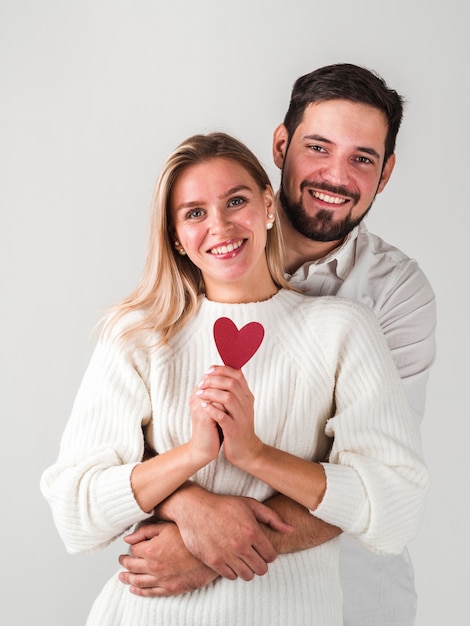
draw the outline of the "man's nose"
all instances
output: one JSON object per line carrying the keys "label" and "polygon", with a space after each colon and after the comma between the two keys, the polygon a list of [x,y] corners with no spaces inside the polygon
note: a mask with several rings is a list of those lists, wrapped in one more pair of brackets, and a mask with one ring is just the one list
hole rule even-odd
{"label": "man's nose", "polygon": [[321,174],[323,179],[337,186],[346,186],[349,182],[349,164],[346,159],[338,156],[338,157],[329,158],[321,172]]}

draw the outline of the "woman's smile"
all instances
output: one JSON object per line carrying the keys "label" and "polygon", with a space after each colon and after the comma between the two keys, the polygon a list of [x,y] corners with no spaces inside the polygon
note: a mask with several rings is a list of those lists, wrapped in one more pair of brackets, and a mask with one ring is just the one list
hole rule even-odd
{"label": "woman's smile", "polygon": [[245,244],[246,240],[242,239],[236,240],[230,240],[216,246],[208,250],[209,254],[219,257],[227,258],[232,258],[236,256],[238,250]]}

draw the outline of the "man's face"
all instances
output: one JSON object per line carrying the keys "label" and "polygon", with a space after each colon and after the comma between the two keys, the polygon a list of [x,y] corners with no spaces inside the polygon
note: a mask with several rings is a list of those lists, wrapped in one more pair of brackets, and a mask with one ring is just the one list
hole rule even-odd
{"label": "man's face", "polygon": [[395,162],[394,154],[390,157],[384,167],[385,140],[388,128],[384,112],[370,106],[345,100],[330,100],[310,104],[306,109],[302,120],[293,135],[289,146],[287,132],[282,124],[275,130],[273,150],[275,163],[282,171],[280,193],[281,204],[293,227],[307,238],[322,242],[341,240],[361,221],[371,207],[376,194],[382,191],[389,179]]}

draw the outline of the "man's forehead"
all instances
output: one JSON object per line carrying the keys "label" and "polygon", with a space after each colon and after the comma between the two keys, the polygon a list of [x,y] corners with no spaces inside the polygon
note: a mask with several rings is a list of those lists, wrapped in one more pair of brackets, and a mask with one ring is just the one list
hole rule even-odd
{"label": "man's forehead", "polygon": [[354,121],[361,120],[363,124],[374,125],[386,129],[388,126],[388,121],[386,115],[381,109],[365,103],[353,101],[345,99],[331,99],[312,102],[306,106],[301,123],[309,121],[319,121],[327,118],[334,119],[335,117],[345,121],[350,120]]}
{"label": "man's forehead", "polygon": [[312,137],[321,138],[325,141],[335,143],[347,141],[370,147],[373,149],[383,151],[388,128],[388,123],[385,113],[379,109],[367,104],[346,100],[335,99],[310,103],[306,108],[302,120],[297,129],[300,138],[308,139]]}

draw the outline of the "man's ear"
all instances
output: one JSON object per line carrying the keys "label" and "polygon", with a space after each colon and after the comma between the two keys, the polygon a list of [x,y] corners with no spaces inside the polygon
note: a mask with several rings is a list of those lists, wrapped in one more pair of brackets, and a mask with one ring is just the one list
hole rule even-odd
{"label": "man's ear", "polygon": [[388,159],[384,166],[378,186],[377,193],[381,193],[387,184],[389,180],[395,165],[396,161],[396,157],[394,153],[388,157]]}
{"label": "man's ear", "polygon": [[282,169],[288,144],[288,133],[286,128],[284,124],[280,124],[274,131],[273,140],[273,160],[276,166],[280,169]]}

